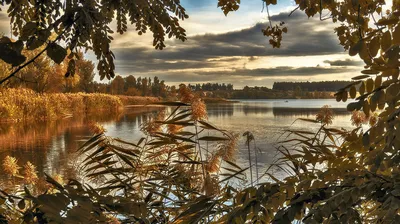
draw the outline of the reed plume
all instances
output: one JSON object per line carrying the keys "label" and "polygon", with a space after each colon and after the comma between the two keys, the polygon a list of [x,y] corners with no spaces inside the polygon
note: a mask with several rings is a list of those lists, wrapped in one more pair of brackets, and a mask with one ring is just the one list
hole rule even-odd
{"label": "reed plume", "polygon": [[316,115],[316,120],[322,123],[323,124],[329,125],[333,123],[334,115],[333,111],[330,107],[329,105],[324,105],[319,111]]}
{"label": "reed plume", "polygon": [[38,176],[36,168],[36,166],[32,164],[32,163],[28,161],[24,166],[24,182],[27,184],[32,184],[32,185],[36,184],[39,179]]}
{"label": "reed plume", "polygon": [[191,104],[192,115],[192,119],[196,121],[201,120],[207,119],[207,115],[206,106],[204,102],[204,101],[199,98],[197,98],[193,100]]}
{"label": "reed plume", "polygon": [[209,156],[208,161],[206,165],[206,171],[209,173],[214,173],[218,172],[220,167],[221,155],[220,156],[218,152],[216,153],[214,153]]}
{"label": "reed plume", "polygon": [[351,118],[352,125],[359,127],[363,124],[366,124],[369,120],[365,113],[361,111],[353,111]]}
{"label": "reed plume", "polygon": [[239,136],[238,134],[233,134],[230,138],[230,140],[229,141],[225,141],[222,143],[218,145],[218,153],[221,157],[223,160],[227,161],[234,162],[236,153],[237,151],[237,143]]}
{"label": "reed plume", "polygon": [[12,177],[17,176],[18,176],[20,167],[18,165],[18,161],[15,157],[7,156],[6,157],[3,161],[3,169],[6,174]]}
{"label": "reed plume", "polygon": [[194,95],[190,89],[186,86],[186,85],[182,84],[179,86],[179,90],[180,100],[181,102],[188,103],[192,102],[193,98],[194,100]]}

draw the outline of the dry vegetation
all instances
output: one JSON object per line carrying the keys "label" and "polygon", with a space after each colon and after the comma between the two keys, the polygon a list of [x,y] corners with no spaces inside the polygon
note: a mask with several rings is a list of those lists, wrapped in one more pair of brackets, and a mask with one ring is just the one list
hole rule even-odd
{"label": "dry vegetation", "polygon": [[134,104],[139,105],[152,103],[158,101],[158,98],[150,97],[115,96],[106,94],[94,93],[45,93],[41,94],[28,89],[7,89],[0,89],[0,120],[15,122],[22,121],[53,120],[61,117],[70,116],[78,113],[87,115],[94,112],[103,111],[114,113],[122,109],[124,105],[130,105]]}
{"label": "dry vegetation", "polygon": [[132,96],[118,95],[117,97],[119,98],[123,105],[144,105],[158,102],[161,100],[157,97],[141,96]]}

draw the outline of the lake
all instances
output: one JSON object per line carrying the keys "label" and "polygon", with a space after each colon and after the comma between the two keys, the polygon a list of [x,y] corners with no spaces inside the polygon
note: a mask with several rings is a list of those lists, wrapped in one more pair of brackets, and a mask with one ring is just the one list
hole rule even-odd
{"label": "lake", "polygon": [[[77,160],[74,151],[90,137],[91,133],[87,124],[91,122],[97,122],[103,125],[107,131],[107,135],[120,138],[129,141],[136,141],[143,135],[140,130],[140,125],[158,111],[159,107],[141,107],[137,108],[127,108],[120,114],[113,116],[98,114],[94,116],[79,118],[74,117],[53,122],[29,124],[1,124],[0,131],[0,157],[2,161],[7,154],[18,158],[20,166],[29,161],[36,165],[41,175],[45,172],[51,174],[59,173],[67,177],[74,176],[74,166]],[[314,119],[317,112],[324,105],[330,105],[335,113],[332,127],[342,127],[348,129],[352,128],[350,120],[350,113],[346,112],[346,103],[339,103],[334,100],[295,100],[241,100],[235,103],[208,104],[207,109],[209,121],[218,127],[240,134],[241,137],[238,144],[237,162],[244,167],[248,164],[248,156],[243,133],[249,130],[255,137],[256,145],[260,150],[258,157],[258,163],[259,173],[264,172],[268,165],[274,162],[277,156],[275,147],[283,131],[288,129],[317,130],[319,125],[300,121],[294,122],[297,118],[309,118]],[[5,174],[0,174],[0,184],[6,178]],[[254,161],[254,153],[251,160]]]}

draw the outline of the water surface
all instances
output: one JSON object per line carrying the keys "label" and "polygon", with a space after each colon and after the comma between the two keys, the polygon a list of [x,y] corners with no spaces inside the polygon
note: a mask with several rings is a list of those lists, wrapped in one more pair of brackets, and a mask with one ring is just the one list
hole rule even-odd
{"label": "water surface", "polygon": [[[97,122],[103,125],[107,131],[107,135],[130,141],[136,141],[143,135],[140,130],[140,125],[158,111],[160,108],[128,108],[121,114],[111,116],[99,114],[83,118],[74,117],[53,122],[30,124],[1,124],[0,131],[0,161],[7,155],[18,157],[20,166],[29,160],[37,166],[40,174],[47,173],[51,174],[60,173],[66,176],[74,176],[72,167],[76,160],[74,153],[83,142],[90,137],[91,133],[87,124],[91,122]],[[335,115],[332,127],[341,127],[350,129],[350,114],[345,110],[347,103],[339,103],[334,100],[289,100],[242,100],[236,103],[211,104],[207,105],[209,121],[218,127],[237,133],[241,135],[248,130],[255,136],[256,145],[260,150],[258,157],[260,173],[264,172],[267,166],[277,159],[276,142],[280,140],[281,133],[288,129],[296,129],[316,131],[320,125],[295,120],[299,118],[309,118],[314,119],[317,112],[324,105],[330,105],[334,111]],[[244,137],[241,137],[238,144],[237,162],[244,167],[248,164],[248,156]],[[6,178],[4,174],[0,174],[2,181]],[[252,154],[253,164],[255,159]]]}

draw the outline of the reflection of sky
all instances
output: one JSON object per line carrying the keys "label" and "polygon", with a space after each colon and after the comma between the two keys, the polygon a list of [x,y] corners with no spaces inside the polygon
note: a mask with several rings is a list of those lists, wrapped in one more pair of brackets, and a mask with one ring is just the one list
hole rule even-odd
{"label": "reflection of sky", "polygon": [[[297,129],[315,131],[319,128],[319,124],[311,124],[300,121],[294,122],[299,117],[314,118],[319,108],[326,104],[330,105],[335,108],[335,117],[332,127],[342,127],[350,129],[350,114],[345,112],[346,104],[337,102],[333,100],[287,100],[253,100],[230,104],[211,104],[207,105],[209,121],[218,127],[239,134],[241,137],[238,144],[239,151],[237,157],[238,163],[245,167],[248,163],[244,137],[241,136],[244,132],[249,131],[253,133],[261,153],[258,157],[260,172],[264,171],[268,165],[276,159],[275,145],[284,130],[290,129]],[[1,161],[7,154],[17,157],[22,165],[27,161],[31,161],[38,166],[39,170],[54,174],[61,172],[67,166],[69,157],[88,137],[90,133],[83,120],[71,127],[71,122],[62,122],[54,126],[38,127],[28,130],[23,125],[20,130],[15,130],[8,133],[5,131],[0,134],[0,138],[8,138],[12,143],[4,141],[0,142],[0,157]],[[107,130],[107,135],[120,138],[127,141],[134,142],[144,135],[140,131],[141,124],[150,118],[152,114],[156,114],[156,108],[143,110],[138,114],[137,109],[129,110],[117,120],[100,118],[100,122]],[[19,126],[15,124],[14,129]],[[18,139],[26,139],[21,141]]]}

